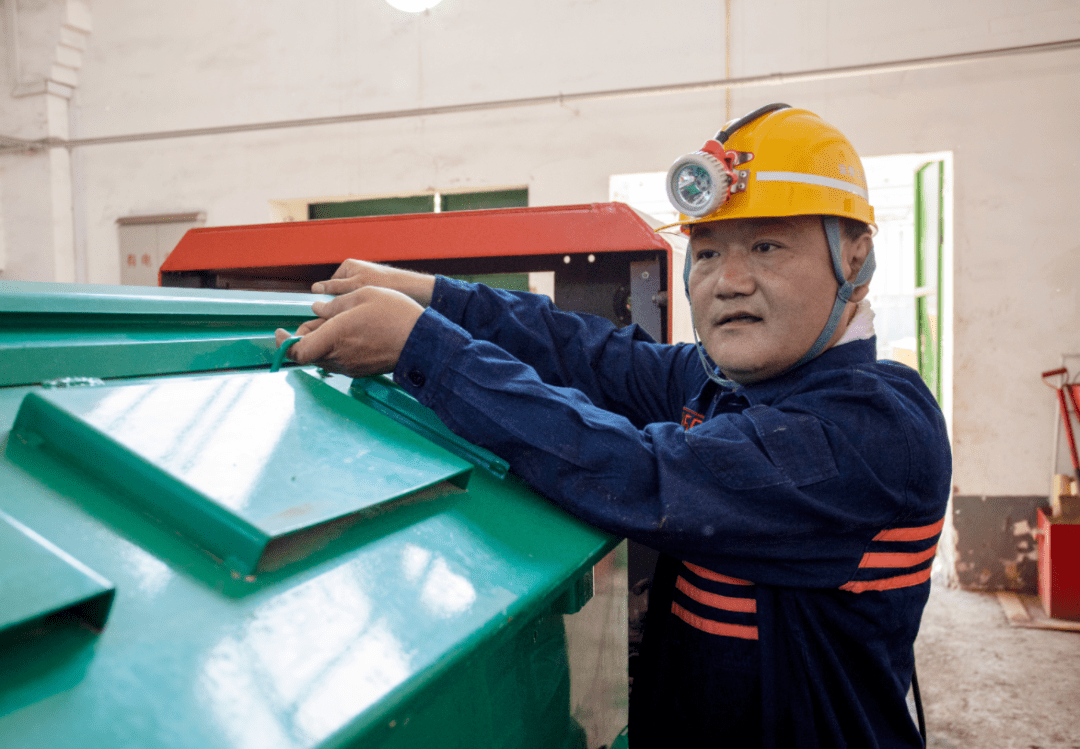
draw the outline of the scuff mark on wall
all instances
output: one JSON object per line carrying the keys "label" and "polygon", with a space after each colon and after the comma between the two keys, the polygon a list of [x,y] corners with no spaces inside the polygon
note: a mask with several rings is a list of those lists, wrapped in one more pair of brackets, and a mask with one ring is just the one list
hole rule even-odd
{"label": "scuff mark on wall", "polygon": [[1038,589],[1037,545],[1033,530],[1037,523],[1037,508],[1048,506],[1048,497],[1035,495],[1023,496],[985,496],[955,496],[953,502],[953,518],[956,535],[956,570],[958,583],[965,588],[990,591],[1003,590],[1036,594]]}

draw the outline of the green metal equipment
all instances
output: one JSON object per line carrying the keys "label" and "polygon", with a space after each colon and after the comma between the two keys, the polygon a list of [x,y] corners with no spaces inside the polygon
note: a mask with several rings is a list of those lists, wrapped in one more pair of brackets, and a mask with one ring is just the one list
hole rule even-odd
{"label": "green metal equipment", "polygon": [[275,328],[294,329],[311,315],[312,295],[192,289],[133,288],[0,282],[0,746],[259,748],[372,747],[593,747],[609,743],[626,723],[625,586],[619,587],[617,540],[579,522],[530,491],[497,457],[459,439],[385,377],[357,381],[291,365],[272,373]]}

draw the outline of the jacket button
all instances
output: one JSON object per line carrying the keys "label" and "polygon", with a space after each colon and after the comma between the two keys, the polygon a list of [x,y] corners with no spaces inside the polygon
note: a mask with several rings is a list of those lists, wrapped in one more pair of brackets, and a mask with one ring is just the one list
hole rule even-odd
{"label": "jacket button", "polygon": [[412,385],[418,388],[423,386],[426,381],[424,374],[418,370],[413,369],[408,373],[407,378]]}

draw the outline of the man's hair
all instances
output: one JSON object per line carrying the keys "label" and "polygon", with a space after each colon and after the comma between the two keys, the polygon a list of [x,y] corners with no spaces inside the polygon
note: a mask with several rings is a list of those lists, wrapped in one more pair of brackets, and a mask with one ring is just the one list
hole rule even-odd
{"label": "man's hair", "polygon": [[839,217],[841,231],[845,239],[849,241],[855,241],[864,234],[871,233],[870,225],[860,220],[845,217]]}

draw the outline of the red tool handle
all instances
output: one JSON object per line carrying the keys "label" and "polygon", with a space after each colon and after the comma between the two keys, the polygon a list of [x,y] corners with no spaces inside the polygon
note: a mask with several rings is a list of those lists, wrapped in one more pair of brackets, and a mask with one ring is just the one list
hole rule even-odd
{"label": "red tool handle", "polygon": [[[1080,486],[1080,459],[1078,459],[1077,449],[1073,432],[1064,388],[1060,388],[1057,392],[1063,420],[1068,440],[1074,473]],[[1070,396],[1074,396],[1073,395],[1070,389]],[[1080,415],[1080,409],[1077,414]]]}
{"label": "red tool handle", "polygon": [[1063,367],[1043,372],[1040,376],[1045,380],[1049,377],[1060,375],[1064,375],[1063,384],[1059,387],[1050,386],[1056,390],[1066,433],[1069,443],[1070,454],[1075,476],[1079,486],[1080,484],[1080,458],[1078,458],[1077,449],[1066,398],[1066,391],[1068,391],[1068,398],[1072,401],[1074,410],[1080,420],[1080,405],[1077,393],[1080,388],[1080,384],[1071,384],[1067,382],[1067,368]]}

